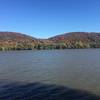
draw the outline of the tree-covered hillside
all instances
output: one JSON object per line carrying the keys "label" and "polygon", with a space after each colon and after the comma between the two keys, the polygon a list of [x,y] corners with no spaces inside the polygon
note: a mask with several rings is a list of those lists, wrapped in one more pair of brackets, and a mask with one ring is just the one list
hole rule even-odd
{"label": "tree-covered hillside", "polygon": [[69,49],[74,48],[72,49],[79,48],[100,48],[100,33],[95,33],[91,32],[93,33],[83,32],[75,32],[67,33],[60,35],[55,36],[47,39],[37,39],[33,37],[20,33],[14,32],[0,32],[0,50],[26,50],[39,49],[37,50],[46,49],[64,49],[68,48]]}

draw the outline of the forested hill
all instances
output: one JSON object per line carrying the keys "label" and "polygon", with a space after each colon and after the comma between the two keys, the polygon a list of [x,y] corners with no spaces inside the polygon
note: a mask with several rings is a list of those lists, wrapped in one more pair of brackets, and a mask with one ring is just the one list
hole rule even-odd
{"label": "forested hill", "polygon": [[13,32],[0,32],[0,50],[19,50],[24,49],[22,50],[27,49],[33,49],[34,47],[38,42],[38,40],[37,39],[27,35],[21,33]]}
{"label": "forested hill", "polygon": [[24,34],[15,32],[0,32],[0,50],[25,50],[40,49],[38,50],[43,49],[62,49],[71,48],[69,49],[74,48],[100,48],[100,33],[96,33],[92,32],[93,33],[83,32],[72,32],[59,35],[46,39],[38,39]]}
{"label": "forested hill", "polygon": [[71,33],[67,33],[60,35],[58,35],[50,38],[48,39],[53,41],[53,43],[62,44],[64,46],[66,47],[64,48],[100,48],[100,33],[90,32],[92,33],[86,32],[69,32]]}
{"label": "forested hill", "polygon": [[37,39],[30,36],[20,33],[14,32],[0,32],[0,40],[17,40],[15,41],[19,40],[17,41],[26,40],[30,40]]}

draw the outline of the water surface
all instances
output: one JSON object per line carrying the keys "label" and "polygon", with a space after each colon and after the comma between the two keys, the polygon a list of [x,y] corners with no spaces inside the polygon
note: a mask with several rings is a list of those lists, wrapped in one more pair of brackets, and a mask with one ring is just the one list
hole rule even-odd
{"label": "water surface", "polygon": [[65,50],[50,50],[32,51],[10,51],[0,52],[0,81],[1,91],[3,90],[2,86],[5,84],[13,83],[15,82],[21,84],[21,83],[28,84],[32,83],[39,82],[43,84],[52,84],[68,87],[70,88],[83,90],[88,91],[94,94],[100,95],[100,49],[69,49]]}

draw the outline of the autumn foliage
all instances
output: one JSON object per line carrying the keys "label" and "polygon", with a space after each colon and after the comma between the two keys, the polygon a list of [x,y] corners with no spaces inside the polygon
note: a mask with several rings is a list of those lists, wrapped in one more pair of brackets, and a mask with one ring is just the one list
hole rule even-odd
{"label": "autumn foliage", "polygon": [[68,49],[74,48],[72,49],[79,48],[100,48],[100,33],[95,33],[91,32],[93,33],[83,32],[75,32],[67,33],[60,35],[55,36],[47,39],[37,39],[33,37],[23,34],[14,32],[0,32],[0,50],[25,50],[40,49],[38,50],[45,49],[63,49],[70,48]]}

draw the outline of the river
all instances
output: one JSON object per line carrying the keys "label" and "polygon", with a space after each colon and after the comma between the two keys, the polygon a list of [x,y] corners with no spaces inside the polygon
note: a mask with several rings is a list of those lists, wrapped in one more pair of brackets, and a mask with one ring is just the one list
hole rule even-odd
{"label": "river", "polygon": [[[68,49],[64,50],[36,50],[14,51],[6,51],[0,52],[0,93],[5,90],[4,85],[7,91],[10,88],[6,87],[7,86],[9,86],[9,84],[13,84],[12,87],[15,83],[16,84],[19,86],[19,84],[36,84],[34,83],[40,84],[53,85],[67,87],[73,89],[77,89],[90,92],[97,95],[100,95],[100,49]],[[10,87],[11,89],[11,85],[10,85]],[[12,98],[8,99],[11,100],[11,99]]]}

